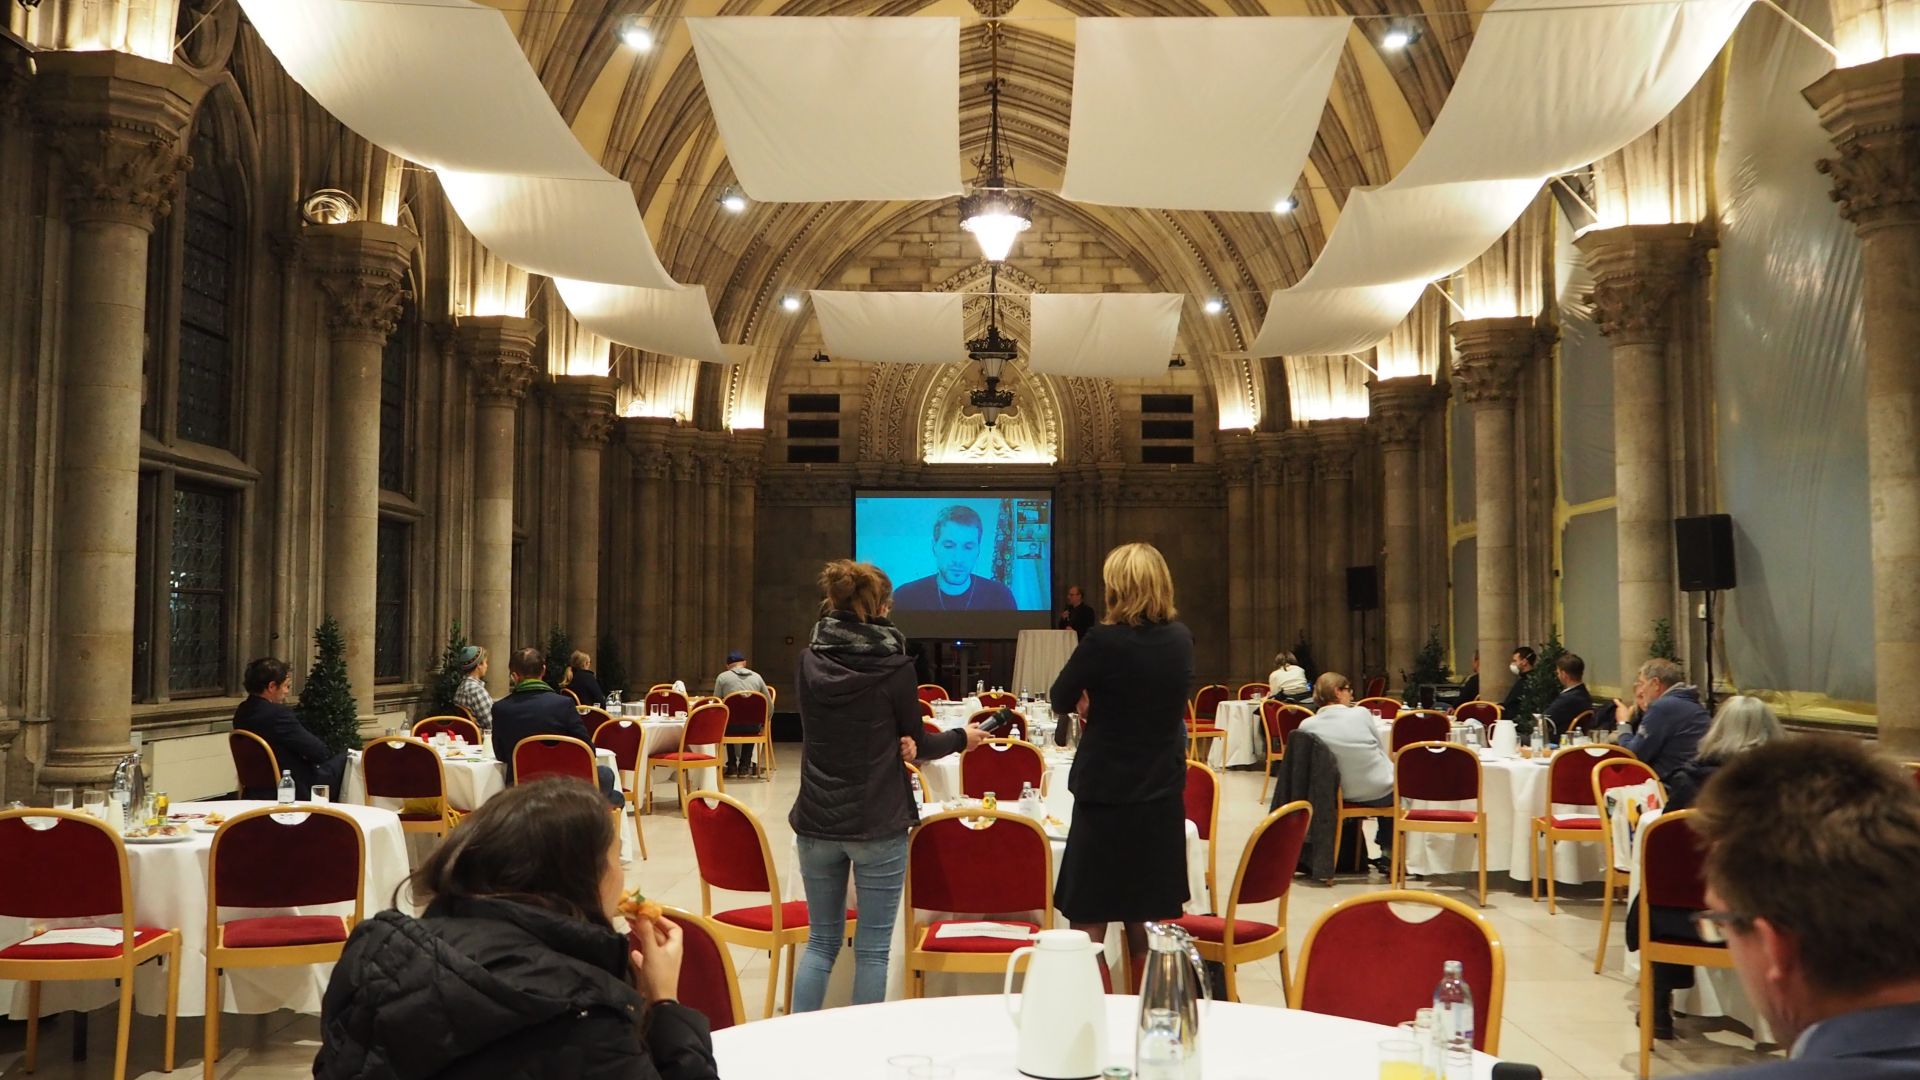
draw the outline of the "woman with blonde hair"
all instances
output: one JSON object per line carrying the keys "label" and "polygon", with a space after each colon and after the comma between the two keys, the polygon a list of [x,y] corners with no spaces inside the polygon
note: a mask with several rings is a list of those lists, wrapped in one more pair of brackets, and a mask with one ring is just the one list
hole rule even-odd
{"label": "woman with blonde hair", "polygon": [[1669,808],[1684,809],[1692,805],[1700,790],[1719,768],[1746,750],[1781,737],[1785,734],[1785,729],[1771,708],[1763,700],[1745,695],[1734,695],[1724,700],[1706,734],[1702,737],[1695,759],[1678,770],[1668,784]]}
{"label": "woman with blonde hair", "polygon": [[1073,703],[1085,726],[1068,781],[1075,806],[1055,891],[1055,905],[1076,928],[1102,942],[1108,923],[1124,923],[1136,984],[1148,950],[1144,923],[1179,918],[1188,899],[1183,798],[1186,750],[1186,696],[1193,679],[1193,643],[1189,628],[1175,620],[1174,587],[1162,553],[1147,543],[1129,543],[1110,551],[1104,563],[1105,613],[1101,623],[1088,631],[1050,689],[1053,702]]}
{"label": "woman with blonde hair", "polygon": [[573,692],[580,705],[605,707],[606,693],[593,670],[591,656],[584,651],[576,650],[571,653],[567,677],[564,687]]}

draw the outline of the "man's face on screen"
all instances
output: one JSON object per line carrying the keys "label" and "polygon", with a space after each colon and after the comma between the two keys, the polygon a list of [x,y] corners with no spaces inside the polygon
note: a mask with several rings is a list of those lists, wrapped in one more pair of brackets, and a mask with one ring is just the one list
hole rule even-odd
{"label": "man's face on screen", "polygon": [[969,585],[978,554],[981,538],[981,530],[951,522],[944,522],[937,530],[933,546],[937,572],[943,584],[953,589],[962,589]]}

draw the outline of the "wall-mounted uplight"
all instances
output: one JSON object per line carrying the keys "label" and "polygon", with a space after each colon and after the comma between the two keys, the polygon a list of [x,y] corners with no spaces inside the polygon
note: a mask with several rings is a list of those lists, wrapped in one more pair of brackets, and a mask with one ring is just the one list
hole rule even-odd
{"label": "wall-mounted uplight", "polygon": [[743,212],[748,206],[748,201],[745,195],[737,187],[729,186],[720,195],[716,201],[724,209],[731,213],[738,214]]}
{"label": "wall-mounted uplight", "polygon": [[621,20],[617,30],[617,37],[623,45],[638,52],[650,51],[654,43],[654,35],[644,19],[637,15],[628,15]]}
{"label": "wall-mounted uplight", "polygon": [[1274,206],[1274,212],[1277,214],[1286,214],[1290,213],[1297,208],[1297,201],[1293,196],[1289,195],[1283,197],[1276,202]]}
{"label": "wall-mounted uplight", "polygon": [[802,306],[801,298],[795,294],[786,294],[780,301],[780,305],[783,310],[789,313],[798,312]]}
{"label": "wall-mounted uplight", "polygon": [[307,223],[315,225],[340,225],[360,219],[360,207],[353,195],[338,189],[320,189],[309,195],[303,202],[301,207],[302,217]]}

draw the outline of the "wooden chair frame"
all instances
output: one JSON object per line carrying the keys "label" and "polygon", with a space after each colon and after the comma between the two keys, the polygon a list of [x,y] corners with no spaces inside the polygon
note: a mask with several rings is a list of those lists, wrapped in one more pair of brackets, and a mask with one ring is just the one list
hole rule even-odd
{"label": "wooden chair frame", "polygon": [[1276,933],[1246,942],[1236,940],[1235,925],[1239,912],[1242,885],[1258,842],[1268,829],[1290,815],[1304,813],[1311,822],[1311,804],[1305,800],[1295,800],[1273,811],[1255,826],[1239,858],[1224,914],[1223,940],[1218,943],[1195,939],[1195,944],[1202,959],[1221,963],[1225,969],[1226,1000],[1239,1001],[1237,989],[1237,966],[1277,955],[1280,959],[1280,980],[1283,994],[1291,1000],[1291,981],[1287,968],[1287,917],[1291,885],[1277,898]]}
{"label": "wooden chair frame", "polygon": [[1210,761],[1212,749],[1210,745],[1204,754],[1201,750],[1201,744],[1208,740],[1220,739],[1226,732],[1213,720],[1203,720],[1197,717],[1194,698],[1187,702],[1187,714],[1185,720],[1188,738],[1188,760]]}
{"label": "wooden chair frame", "polygon": [[1443,724],[1451,725],[1452,721],[1445,712],[1435,709],[1414,708],[1400,710],[1388,723],[1388,732],[1387,745],[1390,754],[1393,741],[1397,734],[1399,724],[1402,720],[1410,717],[1429,716],[1434,716],[1439,718]]}
{"label": "wooden chair frame", "polygon": [[1235,700],[1251,700],[1255,697],[1253,691],[1257,691],[1258,695],[1263,698],[1269,694],[1269,683],[1264,681],[1242,683],[1235,691]]}
{"label": "wooden chair frame", "polygon": [[[213,835],[207,863],[207,904],[204,1045],[205,1070],[210,1074],[220,1057],[221,971],[227,969],[310,965],[337,962],[345,946],[345,936],[341,941],[274,947],[232,948],[224,945],[224,926],[219,919],[219,898],[216,891],[218,858],[223,840],[237,824],[286,811],[277,805],[246,810],[224,821]],[[350,916],[341,916],[347,936],[363,920],[366,868],[366,840],[364,830],[355,817],[335,807],[323,804],[299,803],[298,811],[336,819],[349,824],[358,842],[357,874]]]}
{"label": "wooden chair frame", "polygon": [[[967,763],[971,755],[978,753],[1029,753],[1039,762],[1040,778],[1035,790],[1044,797],[1046,793],[1048,772],[1044,755],[1037,746],[1023,740],[1008,738],[989,738],[981,741],[978,746],[961,752],[959,760],[959,778],[960,790],[964,793],[967,789]],[[996,798],[1002,800],[1017,800],[1020,793],[1016,792],[995,792]]]}
{"label": "wooden chair frame", "polygon": [[909,774],[911,784],[919,791],[923,805],[933,803],[927,786],[924,775],[918,767],[910,763],[905,763],[905,767]]}
{"label": "wooden chair frame", "polygon": [[[1478,756],[1471,749],[1457,744],[1434,741],[1411,743],[1393,755],[1395,777],[1394,800],[1394,821],[1393,882],[1396,887],[1405,889],[1407,848],[1405,838],[1408,831],[1475,835],[1477,847],[1478,904],[1485,908],[1487,889],[1487,863],[1486,846],[1487,818],[1484,795],[1485,777]],[[1436,750],[1464,754],[1473,763],[1475,775],[1474,818],[1470,821],[1415,821],[1408,818],[1409,810],[1401,790],[1400,761],[1403,756],[1415,752],[1428,753]]]}
{"label": "wooden chair frame", "polygon": [[1323,912],[1310,927],[1303,941],[1295,977],[1288,996],[1289,1008],[1303,1009],[1304,990],[1314,944],[1323,926],[1342,912],[1361,905],[1379,903],[1406,903],[1442,908],[1467,918],[1481,931],[1489,946],[1491,987],[1487,995],[1486,1028],[1480,1051],[1497,1057],[1504,998],[1505,965],[1503,947],[1494,927],[1484,914],[1451,897],[1420,890],[1393,889],[1350,897]]}
{"label": "wooden chair frame", "polygon": [[[235,728],[229,731],[230,759],[232,739],[240,738],[258,743],[260,749],[266,756],[276,787],[282,771],[271,745],[262,737],[252,732]],[[236,793],[244,794],[246,787],[244,780],[239,774],[239,765],[235,760]]]}
{"label": "wooden chair frame", "polygon": [[1603,909],[1594,968],[1596,975],[1603,971],[1614,900],[1617,890],[1631,884],[1616,870],[1617,854],[1614,848],[1612,825],[1606,808],[1605,793],[1599,774],[1602,769],[1610,767],[1624,767],[1642,772],[1644,781],[1651,781],[1656,784],[1662,807],[1666,802],[1666,790],[1653,769],[1635,757],[1630,759],[1610,758],[1595,764],[1592,776],[1595,802],[1602,825],[1602,839],[1605,863],[1603,881]]}
{"label": "wooden chair frame", "polygon": [[444,837],[463,815],[452,807],[448,798],[444,762],[426,741],[418,737],[382,736],[367,741],[362,748],[361,767],[365,790],[365,805],[373,806],[375,798],[395,798],[374,792],[366,755],[378,745],[397,743],[417,745],[434,757],[439,777],[439,795],[437,799],[441,815],[438,821],[411,821],[402,816],[400,823],[403,832],[419,832]]}
{"label": "wooden chair frame", "polygon": [[[983,828],[1012,827],[1032,830],[1040,839],[1044,860],[1044,905],[1036,921],[1042,929],[1052,928],[1054,875],[1052,847],[1041,823],[1009,811],[974,808],[939,813],[926,818],[909,835],[907,875],[903,884],[903,917],[906,921],[906,949],[907,998],[925,997],[925,976],[928,972],[997,973],[1006,972],[1009,952],[969,953],[925,950],[924,945],[931,926],[917,920],[912,891],[912,859],[918,836],[926,826],[952,819],[992,819]],[[1013,914],[1005,912],[985,912],[986,915]]]}
{"label": "wooden chair frame", "polygon": [[[1640,967],[1638,980],[1639,1014],[1638,1022],[1639,1076],[1644,1080],[1649,1076],[1653,1028],[1654,999],[1653,968],[1656,962],[1700,967],[1733,968],[1732,954],[1726,946],[1699,945],[1659,942],[1653,939],[1651,924],[1651,904],[1642,902],[1635,905],[1638,910]],[[1685,825],[1697,812],[1688,809],[1665,812],[1648,824],[1642,839],[1642,846],[1635,856],[1640,865],[1643,887],[1646,880],[1645,839],[1657,831],[1672,826]]]}
{"label": "wooden chair frame", "polygon": [[1186,770],[1197,767],[1206,771],[1211,778],[1212,794],[1206,842],[1207,850],[1207,862],[1205,877],[1208,892],[1209,912],[1218,912],[1216,875],[1217,867],[1217,843],[1219,836],[1219,822],[1221,798],[1221,776],[1205,762],[1189,759],[1183,765],[1183,791]]}
{"label": "wooden chair frame", "polygon": [[[1345,802],[1343,789],[1336,787],[1336,818],[1333,863],[1337,875],[1343,845],[1345,824],[1348,820],[1371,818],[1392,818],[1396,816],[1395,806],[1367,807],[1350,805]],[[1383,853],[1390,861],[1389,877],[1392,881],[1392,862],[1395,852],[1394,846],[1383,847]],[[1363,832],[1360,837],[1364,855],[1365,836]],[[1393,843],[1398,844],[1397,832]]]}
{"label": "wooden chair frame", "polygon": [[1456,705],[1452,711],[1455,719],[1464,721],[1471,718],[1461,716],[1462,709],[1474,705],[1485,706],[1493,710],[1493,720],[1497,721],[1503,718],[1504,707],[1499,703],[1487,701],[1483,699],[1473,699]]}
{"label": "wooden chair frame", "polygon": [[759,734],[750,736],[735,736],[723,735],[722,745],[756,745],[762,747],[759,758],[763,764],[765,779],[771,779],[771,774],[778,770],[774,754],[772,734],[773,730],[773,703],[771,695],[749,690],[740,690],[727,695],[720,700],[723,706],[736,697],[750,695],[762,698],[766,701],[766,715]]}
{"label": "wooden chair frame", "polygon": [[[1312,715],[1305,707],[1270,696],[1261,703],[1261,730],[1266,739],[1267,747],[1263,784],[1259,798],[1261,804],[1266,804],[1273,779],[1272,764],[1284,761],[1286,741],[1284,736],[1276,740],[1275,731],[1280,725],[1279,714],[1291,710],[1304,714],[1303,719]],[[1271,730],[1267,721],[1269,702],[1276,715]]]}
{"label": "wooden chair frame", "polygon": [[[653,800],[651,792],[654,769],[667,768],[673,771],[683,817],[689,797],[687,774],[690,770],[712,768],[718,791],[725,793],[724,753],[713,754],[710,761],[688,761],[685,757],[658,762],[654,756],[645,754],[643,749],[644,774],[642,804],[645,813],[653,813]],[[689,744],[688,737],[693,730],[696,713],[706,709],[725,709],[716,702],[707,705],[697,706],[690,710],[681,734],[679,753],[683,755],[690,753],[689,746],[706,744]]]}
{"label": "wooden chair frame", "polygon": [[1207,725],[1218,726],[1217,714],[1206,717],[1200,717],[1198,707],[1201,697],[1212,691],[1218,691],[1220,695],[1215,703],[1217,707],[1218,701],[1234,700],[1233,690],[1224,684],[1205,684],[1198,689],[1189,701],[1189,716]]}
{"label": "wooden chair frame", "polygon": [[149,960],[160,959],[167,969],[168,986],[162,1071],[172,1072],[175,1055],[182,936],[177,928],[165,929],[142,945],[135,945],[138,931],[126,846],[117,832],[83,812],[47,808],[26,808],[0,811],[0,821],[23,817],[56,818],[109,834],[118,860],[122,939],[120,956],[95,959],[0,960],[0,979],[26,982],[28,991],[27,1027],[23,1065],[28,1073],[36,1068],[42,982],[111,979],[119,982],[119,1001],[113,1078],[125,1080],[137,968]]}
{"label": "wooden chair frame", "polygon": [[1531,899],[1538,901],[1540,892],[1539,849],[1543,841],[1546,851],[1546,888],[1550,914],[1557,914],[1557,881],[1554,873],[1556,844],[1561,842],[1578,843],[1602,843],[1608,826],[1602,810],[1596,806],[1595,815],[1600,821],[1599,829],[1564,828],[1553,826],[1552,782],[1561,757],[1569,753],[1581,753],[1591,758],[1594,768],[1605,761],[1636,758],[1630,750],[1617,746],[1564,746],[1553,753],[1549,760],[1546,793],[1547,801],[1541,814],[1533,818],[1529,848]]}
{"label": "wooden chair frame", "polygon": [[413,738],[424,740],[428,737],[419,733],[425,725],[451,721],[467,727],[468,744],[478,749],[484,742],[484,735],[475,721],[464,715],[438,714],[433,716],[424,717],[413,724],[409,731]]}
{"label": "wooden chair frame", "polygon": [[[1380,719],[1392,721],[1405,709],[1405,703],[1397,698],[1377,695],[1362,698],[1353,702],[1356,706],[1367,710]],[[1383,707],[1390,707],[1390,713],[1383,711]]]}
{"label": "wooden chair frame", "polygon": [[[1032,726],[1025,712],[1017,708],[1007,707],[1012,716],[1016,718],[1019,734],[1012,736],[1004,736],[1000,738],[1011,738],[1037,746],[1039,742],[1032,737]],[[981,725],[988,719],[998,714],[1000,707],[978,709],[968,717],[966,723],[970,725]]]}
{"label": "wooden chair frame", "polygon": [[[641,725],[641,735],[634,768],[625,772],[625,783],[619,783],[623,772],[615,765],[616,782],[624,795],[626,806],[629,811],[636,811],[638,802],[638,776],[646,756],[645,729]],[[598,737],[601,730],[611,724],[633,724],[640,727],[640,720],[624,717],[614,717],[602,709],[590,706],[582,706],[580,711],[584,718],[591,713],[598,713],[604,718],[592,728],[591,744],[596,752],[596,764],[599,747]],[[644,834],[642,815],[637,812],[632,812],[637,845],[644,862],[650,858]],[[597,788],[597,767],[595,780]],[[616,820],[616,828],[621,824]]]}
{"label": "wooden chair frame", "polygon": [[[947,693],[944,687],[936,684],[917,684],[916,689],[916,694],[923,702],[944,701],[948,700]],[[927,692],[936,692],[938,697],[929,697]]]}
{"label": "wooden chair frame", "polygon": [[677,907],[663,906],[663,915],[698,926],[714,940],[723,971],[732,1013],[730,1026],[738,1026],[747,1022],[737,970],[732,961],[727,941],[720,932],[719,925],[706,916]]}

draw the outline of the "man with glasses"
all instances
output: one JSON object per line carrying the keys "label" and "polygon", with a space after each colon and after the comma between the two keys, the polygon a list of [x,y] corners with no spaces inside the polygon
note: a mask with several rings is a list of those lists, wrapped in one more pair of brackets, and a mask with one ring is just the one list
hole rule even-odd
{"label": "man with glasses", "polygon": [[1725,943],[1747,995],[1771,1024],[1776,1040],[1790,1047],[1788,1060],[1715,1074],[1730,1077],[1884,1080],[1920,1078],[1920,924],[1913,901],[1916,873],[1920,873],[1920,791],[1906,773],[1878,756],[1868,742],[1839,738],[1779,739],[1744,752],[1717,771],[1702,792],[1693,826],[1706,847],[1707,910],[1694,915],[1695,930],[1709,943]]}
{"label": "man with glasses", "polygon": [[[1640,714],[1632,732],[1617,739],[1620,745],[1635,754],[1656,773],[1663,785],[1671,785],[1673,775],[1696,759],[1698,746],[1711,724],[1711,716],[1701,703],[1697,688],[1684,684],[1684,671],[1676,661],[1655,658],[1641,664],[1633,685],[1634,703]],[[1615,726],[1624,731],[1628,726],[1632,710],[1615,700]]]}

